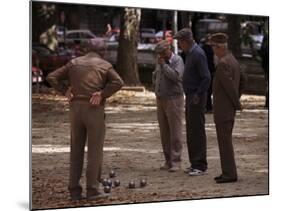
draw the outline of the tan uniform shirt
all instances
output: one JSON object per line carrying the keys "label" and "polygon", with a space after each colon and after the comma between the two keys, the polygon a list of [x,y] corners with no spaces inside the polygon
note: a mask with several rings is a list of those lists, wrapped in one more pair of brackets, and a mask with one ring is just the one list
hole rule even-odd
{"label": "tan uniform shirt", "polygon": [[240,100],[241,90],[243,86],[243,82],[239,64],[233,55],[229,51],[224,57],[220,59],[216,67],[216,71],[213,82],[214,114],[214,119],[215,123],[221,123],[227,121],[234,120],[236,110],[240,109]]}
{"label": "tan uniform shirt", "polygon": [[79,57],[72,60],[64,66],[56,70],[48,75],[47,79],[50,84],[58,91],[63,93],[63,94],[67,91],[68,87],[61,82],[65,80],[69,82],[74,97],[83,97],[90,98],[94,92],[101,91],[101,95],[103,99],[108,98],[122,87],[123,81],[113,68],[111,64],[101,58],[97,53],[91,52],[84,56]]}

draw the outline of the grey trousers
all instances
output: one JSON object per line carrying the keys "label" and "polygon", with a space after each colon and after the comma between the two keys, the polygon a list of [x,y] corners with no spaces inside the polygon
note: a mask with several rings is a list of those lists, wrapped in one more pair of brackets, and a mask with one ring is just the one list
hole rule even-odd
{"label": "grey trousers", "polygon": [[206,156],[207,152],[206,134],[205,129],[205,115],[207,96],[207,92],[200,97],[200,101],[196,106],[192,102],[192,95],[186,95],[186,110],[185,114],[186,118],[186,138],[190,163],[192,168],[196,169],[203,170],[203,171],[207,169],[207,160]]}
{"label": "grey trousers", "polygon": [[167,99],[163,99],[157,98],[157,114],[160,131],[161,142],[164,155],[166,162],[170,167],[175,166],[179,166],[181,161],[182,147],[182,120],[184,104],[184,100],[183,96],[178,96],[171,98]]}
{"label": "grey trousers", "polygon": [[79,101],[75,101],[70,103],[70,113],[71,135],[70,169],[69,187],[70,194],[74,195],[81,194],[82,188],[79,182],[82,174],[84,155],[84,151],[86,140],[88,145],[86,178],[87,180],[87,192],[88,192],[99,187],[99,181],[101,174],[102,165],[103,157],[103,146],[105,134],[104,106],[92,106],[87,102]]}
{"label": "grey trousers", "polygon": [[235,160],[234,156],[234,152],[232,142],[232,132],[234,124],[234,121],[228,121],[222,123],[216,124],[216,128],[218,143],[219,147],[220,157],[222,172],[222,176],[225,178],[233,179],[237,178],[237,172]]}

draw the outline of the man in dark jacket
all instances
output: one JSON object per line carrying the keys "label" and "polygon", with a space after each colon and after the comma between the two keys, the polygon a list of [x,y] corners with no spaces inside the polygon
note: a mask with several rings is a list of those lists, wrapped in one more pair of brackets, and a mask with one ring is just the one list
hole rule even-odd
{"label": "man in dark jacket", "polygon": [[[47,78],[48,82],[58,91],[67,96],[70,101],[70,114],[71,136],[70,169],[69,191],[72,199],[77,200],[82,199],[82,189],[80,182],[83,167],[84,153],[84,149],[87,139],[88,145],[88,160],[86,176],[87,180],[87,199],[96,199],[104,196],[99,190],[99,182],[101,171],[103,155],[103,146],[105,134],[105,116],[104,112],[105,100],[120,89],[123,85],[123,81],[115,71],[110,63],[102,59],[105,51],[105,42],[101,39],[92,39],[88,47],[89,53],[84,56],[79,57],[72,60],[64,66],[49,74]],[[64,86],[62,80],[68,80],[70,87]]]}
{"label": "man in dark jacket", "polygon": [[203,175],[207,173],[206,144],[205,119],[205,112],[207,97],[207,91],[211,80],[210,73],[208,69],[207,59],[205,54],[203,50],[195,43],[192,32],[189,28],[185,28],[179,31],[178,31],[174,38],[178,40],[180,48],[185,52],[186,56],[185,68],[183,76],[183,87],[186,98],[185,112],[186,116],[186,126],[187,142],[190,164],[191,162],[191,166],[187,168],[186,172],[191,176],[196,176]]}
{"label": "man in dark jacket", "polygon": [[207,113],[212,112],[213,108],[212,97],[212,83],[215,72],[214,57],[214,53],[209,41],[210,35],[209,33],[201,42],[202,49],[203,49],[206,55],[208,63],[208,68],[210,72],[211,77],[211,81],[208,89],[207,98],[206,111]]}

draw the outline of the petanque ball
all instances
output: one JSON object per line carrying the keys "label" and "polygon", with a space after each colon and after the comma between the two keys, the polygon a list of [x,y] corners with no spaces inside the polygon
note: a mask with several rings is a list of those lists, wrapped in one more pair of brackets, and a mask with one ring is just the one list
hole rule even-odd
{"label": "petanque ball", "polygon": [[104,186],[108,186],[108,181],[105,177],[103,180],[102,178],[102,185]]}
{"label": "petanque ball", "polygon": [[135,182],[134,181],[130,181],[129,186],[130,190],[131,189],[135,188]]}
{"label": "petanque ball", "polygon": [[110,187],[112,186],[112,181],[109,179],[107,179],[107,186],[111,186]]}
{"label": "petanque ball", "polygon": [[104,189],[105,194],[106,193],[110,193],[111,191],[111,187],[109,186],[105,186]]}
{"label": "petanque ball", "polygon": [[119,181],[118,179],[114,181],[114,186],[116,187],[120,186],[120,179]]}
{"label": "petanque ball", "polygon": [[109,174],[110,179],[111,178],[114,178],[116,175],[114,170],[111,170]]}
{"label": "petanque ball", "polygon": [[140,185],[141,187],[145,187],[147,184],[147,183],[146,179],[141,179],[140,181]]}

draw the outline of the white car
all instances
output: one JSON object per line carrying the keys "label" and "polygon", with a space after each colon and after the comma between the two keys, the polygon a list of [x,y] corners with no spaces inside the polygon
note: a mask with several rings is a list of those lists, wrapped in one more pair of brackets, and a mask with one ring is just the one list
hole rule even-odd
{"label": "white car", "polygon": [[140,31],[140,39],[141,37],[140,42],[143,43],[155,43],[155,29],[151,28],[141,28]]}
{"label": "white car", "polygon": [[72,44],[76,42],[83,43],[87,42],[91,39],[96,38],[96,36],[89,30],[68,30],[66,33],[66,37],[65,42],[68,44]]}

